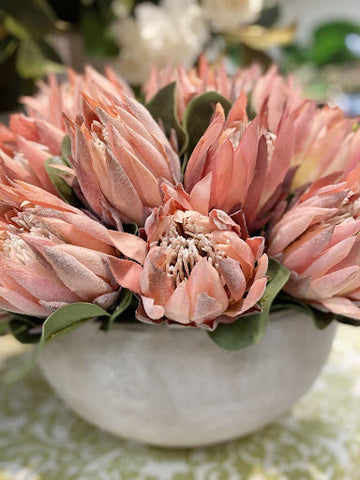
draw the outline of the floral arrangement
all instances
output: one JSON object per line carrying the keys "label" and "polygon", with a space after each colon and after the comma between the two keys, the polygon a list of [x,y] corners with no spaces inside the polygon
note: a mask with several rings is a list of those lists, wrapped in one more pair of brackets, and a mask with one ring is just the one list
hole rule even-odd
{"label": "floral arrangement", "polygon": [[238,71],[229,77],[221,64],[211,67],[202,56],[196,69],[155,70],[143,88],[144,103],[137,100],[129,86],[109,69],[104,77],[89,66],[82,76],[69,70],[67,81],[59,83],[54,75],[41,84],[37,96],[22,99],[27,114],[17,113],[10,116],[9,126],[0,125],[0,305],[3,321],[22,342],[45,342],[95,317],[103,330],[109,330],[113,322],[134,321],[206,329],[217,345],[234,351],[257,341],[264,334],[270,311],[291,307],[309,313],[321,329],[335,319],[348,323],[360,324],[360,131],[357,119],[346,118],[339,108],[321,107],[303,98],[291,78],[282,78],[273,66],[264,76],[256,66]]}

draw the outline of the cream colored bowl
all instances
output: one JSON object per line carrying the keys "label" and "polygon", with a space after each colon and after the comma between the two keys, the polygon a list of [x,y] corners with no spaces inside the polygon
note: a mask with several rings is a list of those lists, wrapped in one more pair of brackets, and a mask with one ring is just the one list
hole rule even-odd
{"label": "cream colored bowl", "polygon": [[294,311],[282,311],[271,315],[266,335],[256,344],[238,352],[226,351],[215,345],[204,331],[195,329],[173,329],[164,325],[152,326],[139,323],[118,324],[108,333],[101,332],[95,323],[87,323],[68,335],[56,339],[47,345],[40,358],[40,366],[47,380],[69,407],[90,423],[116,435],[154,445],[170,447],[204,446],[246,435],[273,421],[288,410],[309,388],[320,372],[329,354],[336,329],[334,322],[324,330],[318,330],[309,317]]}

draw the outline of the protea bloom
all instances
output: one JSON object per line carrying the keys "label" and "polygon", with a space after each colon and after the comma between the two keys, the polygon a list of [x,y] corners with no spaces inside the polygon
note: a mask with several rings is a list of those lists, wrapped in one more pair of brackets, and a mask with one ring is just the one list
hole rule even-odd
{"label": "protea bloom", "polygon": [[[161,89],[176,80],[176,88],[177,114],[180,121],[182,121],[187,104],[195,97],[209,91],[214,91],[222,95],[231,102],[235,102],[242,93],[246,93],[249,98],[249,112],[259,114],[267,109],[267,125],[272,132],[276,133],[283,115],[287,112],[293,113],[298,112],[310,103],[302,98],[302,90],[294,84],[293,76],[282,77],[275,66],[271,67],[265,75],[261,75],[261,68],[255,64],[251,67],[237,70],[232,76],[226,72],[222,62],[211,66],[207,63],[206,57],[202,55],[199,60],[198,67],[192,69],[188,72],[181,66],[176,69],[168,68],[161,70],[154,68],[144,88],[146,101],[148,101]],[[314,113],[315,103],[308,113],[309,119]]]}
{"label": "protea bloom", "polygon": [[106,308],[110,307],[116,300],[120,288],[111,272],[110,259],[117,263],[117,251],[113,243],[117,235],[127,235],[120,232],[109,232],[106,228],[77,209],[68,205],[56,197],[32,185],[17,183],[16,187],[0,186],[0,308],[13,312],[40,317],[46,317],[56,309],[66,304],[81,301],[92,302]]}
{"label": "protea bloom", "polygon": [[79,75],[69,68],[67,71],[68,80],[59,84],[55,75],[51,73],[48,77],[48,82],[41,81],[39,84],[39,91],[36,96],[28,96],[21,98],[28,116],[48,122],[57,128],[65,131],[65,126],[63,118],[63,113],[73,121],[80,112],[82,92],[92,97],[97,98],[105,93],[116,97],[120,94],[124,93],[128,96],[133,96],[132,91],[125,81],[116,75],[109,66],[106,69],[106,76],[101,75],[92,68],[87,66],[83,75]]}
{"label": "protea bloom", "polygon": [[193,68],[188,73],[182,65],[176,68],[168,67],[164,69],[153,68],[150,77],[144,86],[145,98],[148,103],[161,89],[173,82],[176,81],[177,85],[176,95],[177,107],[177,114],[180,121],[182,120],[186,107],[191,100],[195,97],[209,91],[215,91],[231,101],[235,101],[241,91],[248,93],[253,89],[255,84],[261,73],[260,67],[256,65],[249,68],[239,69],[234,76],[229,76],[226,71],[223,63],[219,63],[211,67],[207,61],[205,55],[201,55],[199,59],[198,68]]}
{"label": "protea bloom", "polygon": [[358,163],[360,155],[360,133],[358,119],[345,117],[344,113],[340,109],[327,106],[318,110],[313,107],[313,114],[310,109],[305,120],[301,125],[302,135],[299,136],[294,150],[294,156],[291,163],[297,168],[293,183],[293,189],[309,184],[320,178],[331,174],[337,171],[343,171],[345,175],[350,172]]}
{"label": "protea bloom", "polygon": [[134,263],[130,284],[128,264],[124,272],[120,263],[113,264],[113,271],[120,284],[130,287],[139,294],[141,301],[136,317],[143,321],[156,323],[164,321],[191,326],[197,326],[212,329],[219,323],[231,323],[240,315],[260,310],[257,304],[263,294],[266,286],[267,256],[263,253],[264,245],[263,237],[249,237],[225,212],[214,209],[208,213],[209,187],[209,179],[205,179],[197,185],[189,197],[179,184],[175,188],[163,186],[165,193],[165,205],[155,209],[146,221],[145,228],[147,243],[133,258],[143,264],[142,270]]}
{"label": "protea bloom", "polygon": [[338,314],[360,319],[360,195],[359,191],[360,179],[360,171],[358,167],[347,178],[345,182],[331,183],[338,178],[338,174],[315,182],[274,226],[270,234],[268,254],[277,258],[291,271],[291,277],[284,290],[293,296],[300,299],[316,308]]}
{"label": "protea bloom", "polygon": [[10,128],[3,127],[3,135],[0,135],[0,178],[3,183],[10,184],[16,179],[24,181],[43,188],[51,193],[56,194],[56,190],[50,180],[45,168],[45,161],[55,155],[60,155],[61,143],[65,133],[47,122],[30,118],[19,114],[15,114],[10,117]]}
{"label": "protea bloom", "polygon": [[[105,100],[105,97],[117,97],[124,92],[130,96],[132,92],[125,82],[118,78],[111,69],[107,69],[107,77],[103,76],[90,67],[86,67],[84,75],[79,75],[72,71],[68,70],[68,82],[59,83],[54,75],[49,76],[48,83],[40,82],[40,92],[34,97],[24,97],[23,100],[28,116],[21,114],[11,114],[9,128],[1,125],[0,132],[0,177],[4,183],[8,183],[17,179],[39,186],[52,193],[57,194],[46,172],[44,162],[51,157],[61,155],[61,144],[66,133],[63,115],[65,114],[73,121],[81,112],[81,107],[83,100],[82,94],[91,95],[96,98]],[[73,172],[69,171],[68,176],[73,177]]]}
{"label": "protea bloom", "polygon": [[159,185],[160,179],[164,179],[173,184],[178,183],[180,176],[180,164],[179,159],[162,131],[146,109],[138,102],[124,95],[121,99],[110,98],[107,103],[100,103],[87,96],[83,101],[82,108],[83,116],[77,118],[76,124],[67,120],[68,131],[72,140],[72,163],[81,194],[85,203],[104,223],[112,226],[119,225],[123,222],[136,222],[141,227],[153,207],[161,205],[162,201]]}
{"label": "protea bloom", "polygon": [[212,173],[210,208],[217,208],[231,214],[240,208],[244,211],[248,227],[250,232],[255,231],[267,223],[274,212],[276,206],[281,207],[281,201],[289,191],[292,171],[289,169],[296,137],[294,123],[295,115],[285,112],[275,133],[269,130],[267,123],[268,112],[264,110],[262,114],[249,122],[246,111],[246,96],[243,92],[233,106],[226,120],[221,105],[217,105],[215,114],[209,126],[192,153],[185,172],[184,181],[185,190],[190,193],[196,184],[208,174]]}

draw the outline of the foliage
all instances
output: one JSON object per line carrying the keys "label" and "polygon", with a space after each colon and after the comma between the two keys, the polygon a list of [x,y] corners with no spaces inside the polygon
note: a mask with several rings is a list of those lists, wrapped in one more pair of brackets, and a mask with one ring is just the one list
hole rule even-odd
{"label": "foliage", "polygon": [[16,53],[16,66],[19,76],[26,79],[36,79],[52,71],[58,72],[62,70],[61,61],[57,54],[47,41],[47,37],[56,30],[56,16],[51,8],[45,0],[18,0],[15,2],[11,0],[3,0],[0,6],[0,32],[2,31],[4,37],[0,45],[0,64],[5,62],[10,56]]}
{"label": "foliage", "polygon": [[351,61],[355,61],[359,58],[358,54],[349,48],[349,39],[351,35],[358,37],[360,42],[360,25],[347,21],[337,21],[322,24],[313,31],[312,37],[308,46],[304,46],[299,43],[294,43],[290,46],[284,47],[285,57],[285,67],[289,69],[293,68],[304,63],[311,63],[317,67],[321,67],[331,64],[342,64]]}

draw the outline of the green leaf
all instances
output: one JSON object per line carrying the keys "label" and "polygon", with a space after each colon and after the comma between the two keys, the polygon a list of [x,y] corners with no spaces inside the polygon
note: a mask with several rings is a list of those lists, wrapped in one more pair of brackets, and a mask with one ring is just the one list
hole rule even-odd
{"label": "green leaf", "polygon": [[57,20],[56,16],[46,0],[1,0],[0,11],[7,19],[3,22],[4,28],[18,38],[23,40],[30,38],[38,40],[51,33],[55,30],[55,25]]}
{"label": "green leaf", "polygon": [[156,121],[160,119],[164,127],[167,136],[169,137],[172,130],[175,130],[179,146],[180,155],[185,150],[188,142],[188,136],[180,124],[177,114],[176,107],[177,109],[176,94],[176,82],[173,82],[162,89],[149,101],[146,107]]}
{"label": "green leaf", "polygon": [[63,71],[64,67],[48,58],[44,52],[41,46],[29,38],[21,41],[19,43],[16,65],[17,71],[22,78],[38,78],[51,72],[59,73]]}
{"label": "green leaf", "polygon": [[42,319],[37,318],[35,317],[17,314],[14,314],[10,320],[9,325],[10,331],[15,338],[21,343],[28,344],[34,344],[38,343],[41,337],[41,333],[34,333],[34,329],[41,328]]}
{"label": "green leaf", "polygon": [[80,23],[80,31],[84,39],[85,45],[88,53],[97,56],[114,56],[119,53],[119,49],[115,43],[112,33],[107,24],[96,9],[85,8],[82,13]]}
{"label": "green leaf", "polygon": [[9,36],[4,37],[0,42],[0,64],[4,63],[15,51],[18,43],[15,39]]}
{"label": "green leaf", "polygon": [[334,319],[342,323],[355,326],[360,326],[360,320],[342,315],[336,315],[335,314]]}
{"label": "green leaf", "polygon": [[65,162],[62,157],[57,156],[47,159],[44,164],[45,169],[49,177],[55,188],[63,200],[72,206],[81,207],[81,203],[71,187],[63,179],[64,172],[56,167],[56,164],[60,165],[64,165],[69,166]]}
{"label": "green leaf", "polygon": [[296,310],[309,316],[312,318],[317,328],[324,329],[331,323],[337,318],[333,313],[329,312],[323,312],[319,310],[314,308],[298,299],[287,294],[282,291],[277,297],[275,302],[272,304],[271,311],[276,311],[280,310],[289,309]]}
{"label": "green leaf", "polygon": [[352,22],[340,21],[330,22],[322,25],[315,30],[313,45],[311,49],[311,60],[318,65],[321,66],[331,63],[342,63],[349,61],[356,60],[357,56],[352,52],[349,49],[346,43],[347,36],[351,34],[360,35],[360,26]]}
{"label": "green leaf", "polygon": [[135,235],[137,235],[139,230],[139,228],[137,224],[133,222],[129,222],[131,223],[125,223],[123,224],[123,228],[124,232],[129,233]]}
{"label": "green leaf", "polygon": [[212,340],[218,345],[224,349],[234,351],[242,349],[260,340],[266,330],[269,313],[272,303],[277,295],[286,283],[291,273],[276,260],[269,258],[269,266],[267,271],[268,281],[265,292],[259,304],[263,311],[258,313],[250,314],[241,316],[231,324],[219,324],[215,330],[209,333]]}
{"label": "green leaf", "polygon": [[42,332],[39,344],[33,351],[31,356],[26,363],[14,370],[7,372],[4,376],[4,380],[9,383],[17,381],[27,375],[35,367],[38,357],[46,343],[59,336],[70,332],[85,322],[93,318],[102,317],[110,317],[109,313],[97,305],[83,302],[68,304],[58,309],[46,319],[42,326]]}
{"label": "green leaf", "polygon": [[133,298],[133,296],[132,292],[126,289],[122,289],[120,300],[118,305],[115,310],[111,315],[109,319],[104,323],[103,324],[101,328],[104,331],[108,331],[111,327],[114,322],[118,320],[121,315],[127,310],[131,303]]}
{"label": "green leaf", "polygon": [[71,139],[69,135],[65,135],[61,143],[61,155],[65,165],[69,166],[70,167],[71,165],[69,161],[69,157],[71,157]]}
{"label": "green leaf", "polygon": [[100,307],[94,304],[83,302],[78,302],[63,306],[57,310],[46,319],[43,325],[40,346],[44,346],[46,343],[60,335],[68,333],[90,319],[97,317],[110,317],[109,313]]}
{"label": "green leaf", "polygon": [[213,115],[216,104],[219,103],[223,106],[226,116],[230,110],[232,105],[230,101],[218,93],[210,91],[196,97],[188,104],[184,114],[183,125],[184,129],[188,136],[188,142],[185,155],[187,160],[189,158],[193,150],[208,127],[211,119]]}
{"label": "green leaf", "polygon": [[0,336],[2,336],[6,335],[10,333],[9,321],[2,318],[0,322]]}

